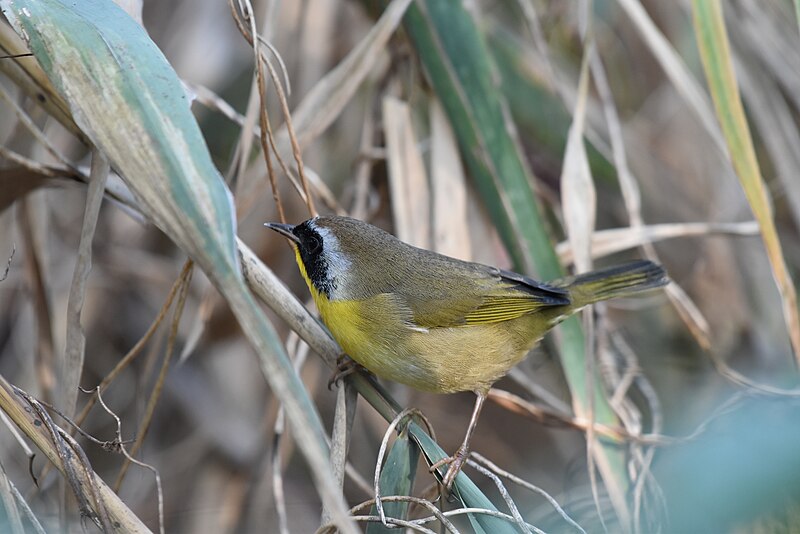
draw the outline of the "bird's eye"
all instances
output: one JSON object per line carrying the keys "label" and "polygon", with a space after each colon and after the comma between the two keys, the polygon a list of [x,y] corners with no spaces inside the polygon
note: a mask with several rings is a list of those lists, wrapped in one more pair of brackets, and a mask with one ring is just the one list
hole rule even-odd
{"label": "bird's eye", "polygon": [[322,247],[322,242],[320,238],[316,235],[311,235],[309,236],[307,244],[307,251],[311,254],[315,254],[319,253]]}

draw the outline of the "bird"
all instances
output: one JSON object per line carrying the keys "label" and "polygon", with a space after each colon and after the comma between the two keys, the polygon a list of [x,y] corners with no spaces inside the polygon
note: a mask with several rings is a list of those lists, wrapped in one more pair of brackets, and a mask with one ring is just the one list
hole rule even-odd
{"label": "bird", "polygon": [[476,400],[464,440],[454,455],[432,465],[431,470],[450,464],[442,482],[448,492],[469,455],[470,442],[490,387],[528,354],[550,329],[589,304],[656,289],[669,283],[665,270],[654,262],[640,260],[544,283],[517,273],[483,264],[464,261],[409,245],[381,229],[363,221],[343,216],[317,216],[296,225],[280,223],[264,223],[268,228],[286,237],[294,247],[296,261],[325,325],[347,355],[376,376],[432,393],[475,392]]}

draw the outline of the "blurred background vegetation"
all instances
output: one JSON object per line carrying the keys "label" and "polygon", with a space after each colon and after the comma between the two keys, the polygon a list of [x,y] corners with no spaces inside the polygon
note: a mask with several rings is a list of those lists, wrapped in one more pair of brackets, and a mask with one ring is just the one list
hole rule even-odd
{"label": "blurred background vegetation", "polygon": [[[798,528],[797,367],[786,322],[797,328],[781,297],[753,214],[770,208],[748,199],[742,186],[742,169],[716,118],[697,39],[702,2],[657,2],[652,0],[415,2],[385,44],[375,33],[387,3],[374,0],[253,1],[257,31],[275,52],[268,53],[287,96],[316,208],[322,213],[348,212],[429,249],[550,279],[584,261],[592,230],[574,214],[596,212],[594,258],[598,266],[648,254],[664,265],[674,283],[670,293],[598,306],[590,329],[576,322],[538,348],[496,387],[515,396],[497,394],[484,410],[472,449],[547,492],[587,531],[750,531]],[[274,459],[278,406],[232,314],[199,270],[187,292],[175,350],[146,438],[136,456],[158,470],[163,484],[166,527],[171,532],[271,532],[279,529],[275,473],[283,475],[279,496],[292,532],[313,532],[319,525],[320,499],[289,434],[282,438],[277,464]],[[0,255],[10,260],[7,276],[0,284],[0,375],[41,400],[52,401],[67,330],[65,312],[80,236],[86,184],[22,171],[8,151],[48,165],[56,160],[19,123],[16,106],[41,127],[52,145],[78,168],[90,165],[86,147],[5,75],[0,117],[4,164],[0,174]],[[143,1],[142,23],[196,99],[193,108],[213,158],[235,195],[241,237],[304,301],[309,298],[288,246],[261,223],[279,219],[258,136],[260,100],[255,84],[253,50],[238,31],[231,9],[223,0]],[[800,99],[800,36],[794,4],[788,1],[730,0],[722,5],[732,61],[789,274],[797,280],[800,263]],[[87,341],[81,386],[93,389],[141,338],[159,312],[187,257],[169,239],[112,200],[101,208],[82,320]],[[117,376],[102,398],[122,420],[124,437],[133,438],[153,394],[169,335],[169,314],[132,364]],[[58,478],[37,455],[30,474],[26,453],[5,423],[0,432],[0,478],[13,482],[49,531],[60,523]],[[373,473],[387,423],[363,400],[358,405],[348,458],[356,475],[345,477],[344,494],[351,506],[371,498]],[[424,411],[446,452],[459,446],[471,412],[472,394],[437,396],[386,383],[398,403]],[[153,473],[134,467],[124,475],[118,494],[151,529],[158,525]],[[327,388],[330,369],[312,354],[299,369],[327,428],[331,429],[337,393]],[[511,493],[524,519],[547,532],[571,529],[541,495],[516,488]],[[288,222],[304,221],[311,213],[272,155],[282,207]],[[275,86],[268,77],[266,107],[285,164],[295,167]],[[111,485],[119,474],[122,459],[79,437],[95,470]],[[117,423],[96,406],[81,428],[99,439],[113,439]],[[305,352],[284,322],[271,315],[292,356]],[[490,479],[466,470],[499,508],[503,502]],[[420,495],[434,480],[420,465],[413,494]],[[585,158],[569,134],[585,137]],[[595,368],[582,363],[584,342]],[[588,433],[591,417],[603,423]],[[594,191],[582,192],[588,178]]]}

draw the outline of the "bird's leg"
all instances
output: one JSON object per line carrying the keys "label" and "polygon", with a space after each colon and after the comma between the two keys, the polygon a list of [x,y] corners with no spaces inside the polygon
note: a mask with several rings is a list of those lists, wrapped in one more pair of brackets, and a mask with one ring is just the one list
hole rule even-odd
{"label": "bird's leg", "polygon": [[463,442],[453,456],[441,460],[433,464],[430,469],[431,473],[445,464],[449,464],[449,468],[444,477],[443,484],[447,491],[449,491],[467,459],[470,451],[470,442],[474,433],[481,410],[486,397],[486,392],[476,392],[477,397],[467,431]]}
{"label": "bird's leg", "polygon": [[329,390],[340,381],[347,376],[364,368],[345,354],[343,353],[337,357],[336,364],[336,368],[328,382],[328,388]]}

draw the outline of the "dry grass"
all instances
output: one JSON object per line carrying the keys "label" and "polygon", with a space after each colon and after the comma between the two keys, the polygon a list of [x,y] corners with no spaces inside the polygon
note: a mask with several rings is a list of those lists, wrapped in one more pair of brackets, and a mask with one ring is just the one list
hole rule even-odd
{"label": "dry grass", "polygon": [[[569,331],[547,341],[496,386],[479,424],[468,474],[514,529],[556,531],[748,530],[748,526],[797,528],[798,373],[790,336],[800,332],[789,278],[800,273],[800,133],[800,34],[792,3],[779,0],[722,2],[744,113],[733,122],[748,126],[753,148],[743,164],[717,111],[737,94],[710,94],[703,65],[724,69],[711,50],[698,51],[691,3],[627,0],[588,2],[469,2],[488,49],[510,141],[523,152],[546,230],[563,266],[580,269],[642,255],[663,263],[674,282],[666,294],[598,306],[582,323],[591,365],[569,363]],[[32,58],[0,59],[0,402],[0,531],[79,530],[83,515],[113,531],[113,524],[171,532],[313,532],[336,514],[323,504],[294,436],[235,317],[207,278],[166,235],[147,222],[140,206],[113,171],[104,185],[104,159],[90,153],[57,92],[34,98],[48,84],[20,74]],[[260,2],[251,3],[177,0],[144,2],[144,27],[197,98],[193,106],[212,156],[234,194],[245,275],[268,312],[332,439],[334,474],[354,515],[374,528],[382,510],[408,510],[412,519],[434,516],[430,523],[397,523],[421,531],[447,525],[468,532],[475,526],[455,504],[432,508],[434,479],[420,461],[409,499],[387,497],[376,507],[374,483],[400,484],[374,471],[393,451],[387,426],[400,406],[420,409],[448,453],[461,444],[473,395],[436,396],[385,383],[386,397],[362,380],[356,387],[368,400],[326,385],[338,350],[280,283],[304,301],[308,298],[288,246],[260,224],[268,220],[300,221],[317,212],[354,214],[424,247],[506,268],[544,270],[526,227],[537,221],[500,218],[474,164],[491,153],[465,152],[464,131],[432,77],[410,30],[400,19],[407,2],[350,1]],[[22,54],[4,23],[0,37],[7,54]],[[70,436],[72,424],[46,408],[57,404],[83,431]],[[517,202],[509,183],[500,183],[506,208]],[[774,220],[775,237],[763,228]]]}

